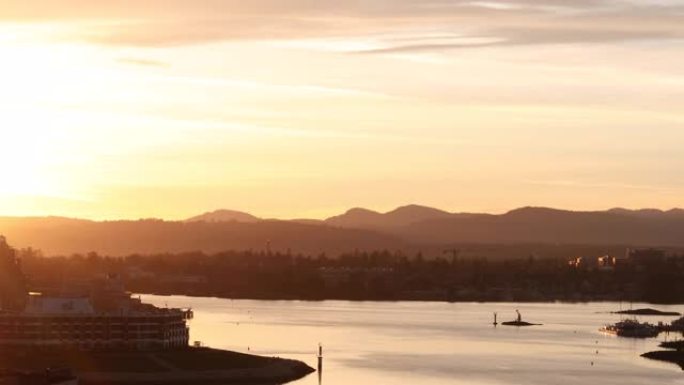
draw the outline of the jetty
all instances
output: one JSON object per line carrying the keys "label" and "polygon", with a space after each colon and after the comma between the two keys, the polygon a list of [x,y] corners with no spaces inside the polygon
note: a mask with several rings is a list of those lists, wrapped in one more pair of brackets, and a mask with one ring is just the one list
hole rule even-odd
{"label": "jetty", "polygon": [[672,322],[669,324],[659,322],[657,326],[656,326],[660,332],[679,332],[684,333],[684,317],[682,317]]}
{"label": "jetty", "polygon": [[77,377],[80,385],[110,385],[167,384],[171,385],[212,384],[236,384],[255,383],[267,385],[281,384],[299,379],[316,370],[299,361],[272,357],[265,357],[215,349],[189,347],[176,350],[142,351],[137,352],[129,351],[116,352],[112,351],[89,351],[54,349],[29,350],[23,349],[0,351],[0,367],[11,368],[16,371],[38,371],[53,367],[69,367]]}

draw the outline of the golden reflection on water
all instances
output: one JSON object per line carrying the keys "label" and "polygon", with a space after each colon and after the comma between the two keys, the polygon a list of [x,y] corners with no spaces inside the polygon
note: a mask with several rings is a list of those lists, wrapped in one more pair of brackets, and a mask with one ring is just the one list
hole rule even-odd
{"label": "golden reflection on water", "polygon": [[[299,359],[316,368],[319,341],[324,345],[324,371],[297,381],[298,385],[396,384],[405,383],[424,385],[459,384],[567,384],[586,383],[626,385],[665,382],[672,384],[684,384],[684,375],[678,366],[642,359],[639,355],[657,348],[658,340],[635,340],[603,335],[597,331],[603,324],[619,320],[620,316],[607,313],[620,307],[618,303],[564,304],[441,303],[405,302],[392,303],[328,301],[320,302],[231,300],[208,298],[145,296],[143,300],[160,305],[191,307],[195,310],[195,318],[191,324],[191,340],[198,340],[208,346],[250,353]],[[525,320],[545,324],[528,328],[492,326],[493,312],[498,312],[500,322],[516,318],[515,308],[520,310]],[[674,317],[640,317],[651,322],[668,321]],[[683,311],[683,306],[658,306],[664,310]],[[662,335],[660,340],[676,337]]]}

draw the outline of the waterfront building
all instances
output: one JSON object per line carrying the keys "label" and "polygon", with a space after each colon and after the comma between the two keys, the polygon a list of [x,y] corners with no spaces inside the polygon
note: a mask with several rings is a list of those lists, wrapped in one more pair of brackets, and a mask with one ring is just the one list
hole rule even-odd
{"label": "waterfront building", "polygon": [[119,276],[112,274],[92,284],[88,293],[63,295],[55,294],[29,293],[15,251],[8,246],[4,238],[0,237],[0,264],[3,281],[0,285],[0,348],[25,347],[53,347],[95,350],[150,350],[183,348],[188,346],[189,332],[187,321],[192,315],[191,310],[160,308],[142,302],[126,291]]}

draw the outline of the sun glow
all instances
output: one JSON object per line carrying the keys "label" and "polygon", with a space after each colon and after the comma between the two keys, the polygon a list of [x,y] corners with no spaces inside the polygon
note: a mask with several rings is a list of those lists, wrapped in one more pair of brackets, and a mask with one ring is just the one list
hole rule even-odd
{"label": "sun glow", "polygon": [[60,193],[60,188],[50,174],[51,157],[50,136],[49,130],[34,128],[37,127],[44,127],[50,123],[49,118],[39,115],[33,115],[34,111],[14,107],[13,111],[2,110],[2,132],[0,138],[2,145],[0,152],[0,174],[4,180],[0,186],[0,194],[15,195],[45,195],[52,196]]}
{"label": "sun glow", "polygon": [[26,27],[11,26],[2,28],[0,50],[0,124],[0,173],[4,179],[0,187],[0,196],[60,196],[65,193],[53,171],[55,166],[59,165],[61,160],[57,153],[60,147],[60,131],[73,123],[64,109],[81,97],[87,84],[80,71],[83,67],[79,64],[83,52],[74,46],[54,45],[40,39],[47,31],[43,28],[33,29]]}
{"label": "sun glow", "polygon": [[[501,2],[466,2],[456,8],[446,2],[425,6],[412,1],[395,10],[328,2],[304,11],[296,2],[212,2],[212,8],[189,2],[72,2],[72,7],[49,1],[39,7],[17,0],[0,14],[0,214],[81,216],[98,219],[147,217],[180,218],[223,207],[252,211],[273,217],[332,214],[351,206],[392,207],[414,202],[458,210],[502,211],[527,204],[586,209],[614,206],[681,206],[683,156],[679,148],[684,138],[681,95],[683,81],[681,40],[673,40],[681,27],[663,12],[663,24],[644,25],[645,33],[629,30],[630,18],[611,17],[593,6],[584,19],[553,7],[507,7]],[[651,189],[629,189],[624,186],[647,186]]]}

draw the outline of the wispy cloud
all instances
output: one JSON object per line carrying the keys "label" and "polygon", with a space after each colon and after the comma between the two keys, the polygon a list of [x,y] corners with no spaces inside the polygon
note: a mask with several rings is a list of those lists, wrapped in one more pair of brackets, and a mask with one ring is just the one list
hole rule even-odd
{"label": "wispy cloud", "polygon": [[191,77],[185,76],[161,76],[154,79],[147,75],[147,79],[153,79],[162,82],[175,83],[189,85],[196,85],[206,87],[215,87],[236,89],[240,89],[250,91],[267,92],[271,94],[283,95],[291,97],[342,97],[349,96],[382,99],[392,98],[392,96],[376,92],[372,92],[359,89],[319,85],[297,84],[286,84],[266,83],[254,81],[228,78],[205,77],[195,76]]}
{"label": "wispy cloud", "polygon": [[164,68],[170,66],[170,64],[166,62],[154,60],[137,58],[131,57],[124,57],[126,58],[121,58],[117,60],[119,63],[139,66],[154,67],[160,67]]}
{"label": "wispy cloud", "polygon": [[[590,43],[612,43],[645,40],[663,40],[684,39],[684,4],[672,1],[584,0],[565,1],[555,0],[472,1],[458,0],[411,0],[348,2],[316,0],[254,0],[249,2],[229,0],[203,0],[190,2],[178,0],[156,0],[141,2],[96,2],[81,0],[45,0],[39,7],[20,0],[5,1],[0,21],[13,22],[80,21],[89,25],[71,37],[101,44],[144,46],[188,45],[230,40],[288,40],[334,38],[342,40],[352,37],[385,35],[390,36],[377,47],[361,47],[358,51],[378,53],[454,49],[497,46]],[[444,35],[444,39],[433,38],[428,41],[419,41],[428,33]],[[414,34],[405,42],[393,40],[392,35],[404,35]]]}

